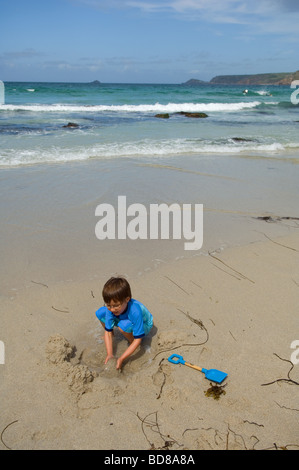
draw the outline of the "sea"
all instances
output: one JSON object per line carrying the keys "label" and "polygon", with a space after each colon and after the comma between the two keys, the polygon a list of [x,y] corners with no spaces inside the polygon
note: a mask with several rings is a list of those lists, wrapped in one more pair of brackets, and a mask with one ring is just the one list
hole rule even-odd
{"label": "sea", "polygon": [[[99,286],[110,275],[142,276],[166,263],[172,265],[174,281],[178,261],[196,256],[203,256],[233,247],[297,233],[299,213],[299,108],[296,89],[286,86],[238,86],[162,84],[136,84],[5,82],[0,109],[0,251],[1,260],[0,294],[11,297],[19,290],[33,285],[99,279]],[[194,215],[196,204],[203,205],[203,246],[194,252],[185,250],[186,238],[182,227],[181,238],[173,236],[151,239],[149,226],[147,239],[114,236],[101,241],[96,235],[96,227],[99,221],[97,207],[107,203],[118,218],[118,199],[126,197],[127,207],[136,208],[135,204],[142,204],[149,213],[152,204],[189,204]],[[187,113],[205,113],[205,117],[195,117]]]}
{"label": "sea", "polygon": [[[243,86],[220,86],[216,85],[198,86],[155,84],[104,84],[96,82],[88,83],[35,83],[5,82],[5,101],[0,107],[0,166],[11,167],[41,163],[67,162],[97,159],[121,158],[133,156],[143,160],[148,158],[181,155],[224,154],[262,153],[266,156],[284,152],[288,154],[299,149],[298,125],[298,105],[292,103],[295,91],[288,86],[252,86],[246,91]],[[187,118],[179,112],[206,113],[208,118]],[[169,114],[169,119],[156,118],[156,114]],[[79,127],[64,127],[71,122]]]}

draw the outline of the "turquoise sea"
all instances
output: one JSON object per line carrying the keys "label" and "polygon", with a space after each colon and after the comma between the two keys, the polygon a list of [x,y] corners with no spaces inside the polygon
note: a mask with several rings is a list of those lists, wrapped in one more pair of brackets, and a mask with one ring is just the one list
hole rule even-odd
{"label": "turquoise sea", "polygon": [[[299,150],[299,106],[291,103],[291,96],[294,90],[287,86],[251,86],[245,94],[243,86],[207,86],[77,83],[19,83],[5,82],[5,103],[0,106],[0,165],[11,167],[20,165],[100,159],[130,157],[145,158],[182,155],[221,154],[252,154],[262,152],[265,156],[277,153],[291,152]],[[204,119],[187,118],[177,112],[205,112],[209,116]],[[154,116],[161,113],[169,113],[169,119],[161,119]],[[64,128],[70,122],[77,124],[77,128]]]}

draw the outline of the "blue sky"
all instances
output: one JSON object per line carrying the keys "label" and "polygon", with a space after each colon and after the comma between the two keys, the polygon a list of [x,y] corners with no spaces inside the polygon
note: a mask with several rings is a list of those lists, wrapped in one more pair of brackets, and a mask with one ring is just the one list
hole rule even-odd
{"label": "blue sky", "polygon": [[103,82],[126,83],[181,83],[191,78],[209,80],[216,75],[279,72],[291,72],[299,69],[299,0],[291,0],[45,0],[0,0],[1,27],[0,36],[0,81],[62,81],[85,82],[96,80]]}

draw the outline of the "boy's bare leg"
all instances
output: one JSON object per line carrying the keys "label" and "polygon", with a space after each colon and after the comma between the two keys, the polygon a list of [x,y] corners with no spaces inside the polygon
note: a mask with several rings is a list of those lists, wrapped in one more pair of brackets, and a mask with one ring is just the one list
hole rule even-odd
{"label": "boy's bare leg", "polygon": [[129,342],[131,345],[134,339],[134,337],[132,333],[130,333],[124,332],[120,327],[119,330],[122,334]]}

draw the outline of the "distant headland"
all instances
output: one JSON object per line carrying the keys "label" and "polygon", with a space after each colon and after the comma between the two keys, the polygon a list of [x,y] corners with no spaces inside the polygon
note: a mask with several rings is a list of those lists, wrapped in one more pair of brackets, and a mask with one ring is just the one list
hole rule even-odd
{"label": "distant headland", "polygon": [[295,80],[299,80],[299,70],[293,73],[267,73],[261,74],[239,75],[227,75],[217,76],[213,78],[208,82],[200,80],[195,79],[191,79],[181,85],[199,86],[212,85],[244,85],[248,86],[253,85],[289,85]]}
{"label": "distant headland", "polygon": [[101,85],[101,82],[99,80],[95,80],[91,82],[90,81],[90,85]]}

